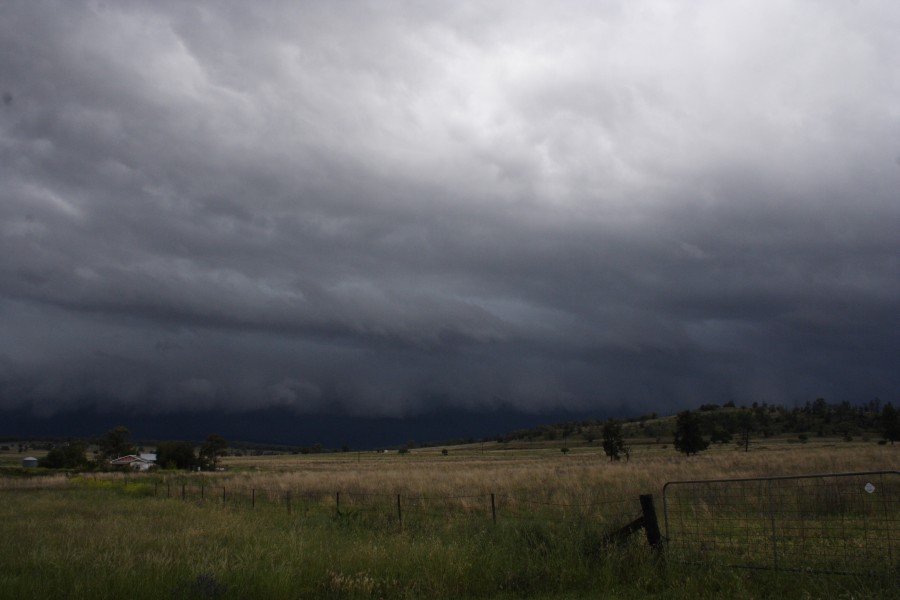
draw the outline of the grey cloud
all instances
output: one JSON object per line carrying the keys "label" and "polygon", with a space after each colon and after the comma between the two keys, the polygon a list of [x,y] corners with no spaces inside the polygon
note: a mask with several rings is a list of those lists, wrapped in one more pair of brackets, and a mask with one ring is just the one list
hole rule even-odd
{"label": "grey cloud", "polygon": [[893,29],[900,14],[890,3],[759,5],[711,2],[680,8],[649,2],[567,3],[551,11],[541,3],[434,6],[284,3],[6,3],[0,10],[0,68],[4,101],[0,113],[0,315],[0,406],[30,406],[43,413],[88,402],[171,410],[223,406],[233,410],[265,405],[397,415],[439,405],[597,408],[678,406],[701,399],[792,400],[827,394],[852,399],[896,391],[898,264],[897,78]]}

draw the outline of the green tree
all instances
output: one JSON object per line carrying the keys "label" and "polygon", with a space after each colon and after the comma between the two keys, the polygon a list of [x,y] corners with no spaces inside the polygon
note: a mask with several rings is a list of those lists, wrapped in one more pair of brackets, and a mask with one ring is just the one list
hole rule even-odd
{"label": "green tree", "polygon": [[87,447],[87,443],[83,441],[77,440],[64,444],[58,445],[51,449],[46,456],[39,460],[39,465],[42,467],[60,469],[74,469],[85,468],[89,466],[89,461],[85,454]]}
{"label": "green tree", "polygon": [[602,431],[602,446],[606,455],[609,457],[610,461],[616,460],[620,460],[622,454],[626,452],[626,447],[621,423],[611,419],[604,424]]}
{"label": "green tree", "polygon": [[228,447],[228,443],[221,435],[213,433],[209,435],[200,449],[199,456],[201,467],[208,470],[215,470],[218,465],[218,461],[219,457],[224,456],[225,452]]}
{"label": "green tree", "polygon": [[704,450],[709,446],[709,442],[702,437],[700,421],[696,414],[689,411],[683,411],[677,414],[674,445],[677,450],[688,456],[694,455]]}
{"label": "green tree", "polygon": [[157,464],[166,469],[183,469],[190,470],[195,468],[199,462],[194,451],[194,446],[190,442],[178,441],[163,441],[158,444],[156,449],[157,457]]}
{"label": "green tree", "polygon": [[891,442],[892,446],[895,441],[900,440],[900,422],[897,411],[889,401],[882,409],[881,420],[882,431],[885,439]]}
{"label": "green tree", "polygon": [[135,454],[136,450],[132,444],[130,431],[125,426],[118,426],[106,432],[106,433],[96,440],[101,460],[110,460],[127,455]]}

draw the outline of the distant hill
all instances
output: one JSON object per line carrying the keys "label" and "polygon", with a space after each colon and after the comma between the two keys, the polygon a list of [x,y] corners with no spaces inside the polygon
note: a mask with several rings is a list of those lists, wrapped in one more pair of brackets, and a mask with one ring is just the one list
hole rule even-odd
{"label": "distant hill", "polygon": [[[159,440],[183,440],[200,442],[213,432],[223,435],[235,450],[276,453],[309,452],[454,445],[494,440],[509,447],[524,445],[599,445],[605,420],[596,415],[561,412],[538,414],[498,411],[492,412],[446,411],[404,418],[368,418],[333,415],[302,415],[282,408],[234,414],[215,412],[150,415],[103,413],[84,411],[40,419],[25,412],[0,413],[0,440],[43,440],[48,448],[55,441],[71,438],[90,439],[118,425],[126,425],[135,442],[151,446]],[[776,436],[860,438],[880,439],[883,435],[881,416],[884,406],[878,399],[856,407],[846,402],[832,403],[818,399],[799,407],[790,408],[765,403],[748,406],[702,404],[695,409],[704,437],[715,443],[736,442],[751,436],[755,439]],[[675,415],[646,414],[618,419],[630,444],[672,443],[675,427]]]}
{"label": "distant hill", "polygon": [[[847,402],[830,403],[820,398],[801,407],[787,408],[776,404],[756,403],[750,406],[737,406],[731,402],[724,404],[701,404],[695,411],[701,423],[702,433],[715,443],[735,442],[739,436],[763,437],[796,436],[800,439],[812,437],[839,437],[849,440],[863,436],[881,438],[883,433],[882,416],[884,405],[877,399],[856,407]],[[580,441],[590,443],[601,438],[604,421],[587,419],[513,430],[496,438],[499,443]],[[622,419],[624,436],[628,439],[671,443],[675,429],[675,415],[659,416],[655,412],[639,416]]]}

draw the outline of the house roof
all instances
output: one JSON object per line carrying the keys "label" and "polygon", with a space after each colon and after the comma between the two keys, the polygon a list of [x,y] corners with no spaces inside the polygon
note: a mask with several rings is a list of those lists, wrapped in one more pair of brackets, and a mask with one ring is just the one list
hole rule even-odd
{"label": "house roof", "polygon": [[155,461],[146,459],[141,456],[131,455],[127,455],[125,456],[119,457],[110,461],[112,465],[113,464],[131,464],[137,462],[147,463]]}

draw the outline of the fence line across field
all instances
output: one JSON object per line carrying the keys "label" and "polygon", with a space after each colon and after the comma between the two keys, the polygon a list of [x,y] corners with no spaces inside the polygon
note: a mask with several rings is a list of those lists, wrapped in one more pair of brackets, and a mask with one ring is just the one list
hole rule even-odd
{"label": "fence line across field", "polygon": [[[672,561],[743,568],[826,573],[862,574],[900,569],[900,471],[876,471],[855,473],[710,480],[672,481],[663,486],[663,504],[666,557]],[[443,496],[368,492],[305,492],[297,490],[250,488],[222,488],[222,502],[251,498],[253,508],[262,493],[267,502],[293,512],[362,516],[395,522],[401,528],[412,521],[457,516],[514,522],[569,523],[590,523],[610,529],[610,539],[647,527],[633,498],[605,499],[586,502],[561,502],[514,494],[472,493]],[[182,494],[185,499],[198,497],[196,489]]]}
{"label": "fence line across field", "polygon": [[307,514],[315,507],[325,514],[341,515],[343,511],[370,513],[385,512],[396,513],[398,521],[402,521],[404,511],[407,517],[443,517],[453,513],[477,518],[487,516],[495,523],[499,518],[521,520],[539,520],[547,522],[586,521],[612,522],[632,519],[636,511],[634,498],[606,499],[590,502],[555,502],[512,494],[484,493],[467,493],[442,496],[389,493],[305,491],[293,489],[203,485],[176,480],[154,483],[154,495],[185,500],[218,501],[227,505],[243,504],[255,508],[262,503],[281,506],[292,512],[301,507]]}
{"label": "fence line across field", "polygon": [[[302,519],[327,518],[346,519],[379,527],[416,527],[445,520],[467,519],[518,524],[546,524],[565,528],[589,526],[604,542],[619,543],[643,529],[649,545],[672,562],[752,569],[860,575],[867,574],[888,575],[900,572],[900,470],[708,480],[670,481],[662,489],[665,535],[661,535],[652,494],[625,498],[594,497],[580,503],[577,498],[564,502],[532,494],[483,492],[442,495],[405,493],[311,490],[233,485],[214,485],[214,480],[199,481],[181,477],[136,476],[109,481],[97,487],[122,484],[126,490],[205,504],[215,503],[231,509],[276,510]],[[61,482],[54,479],[46,489],[58,488]],[[87,476],[85,484],[95,484],[95,478]]]}

